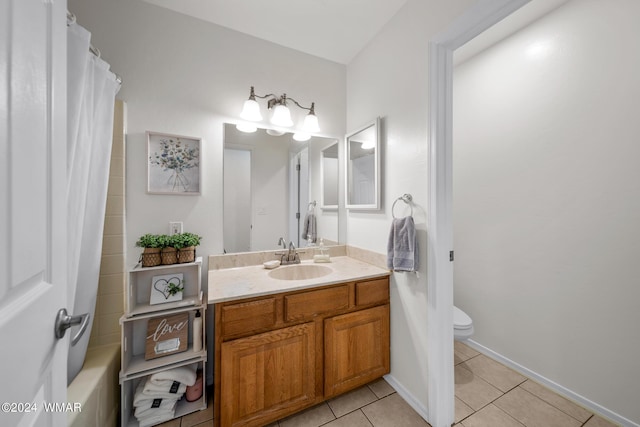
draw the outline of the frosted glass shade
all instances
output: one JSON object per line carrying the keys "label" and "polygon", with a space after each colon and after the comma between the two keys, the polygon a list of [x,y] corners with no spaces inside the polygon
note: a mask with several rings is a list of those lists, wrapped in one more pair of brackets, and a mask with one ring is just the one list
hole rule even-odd
{"label": "frosted glass shade", "polygon": [[257,127],[255,125],[247,123],[240,123],[236,125],[236,129],[242,132],[248,133],[252,133],[257,131]]}
{"label": "frosted glass shade", "polygon": [[306,133],[315,133],[320,131],[320,129],[318,123],[317,115],[309,113],[305,118],[303,124],[303,131]]}
{"label": "frosted glass shade", "polygon": [[299,141],[305,141],[309,140],[311,136],[309,135],[310,134],[297,132],[298,133],[294,133],[293,138],[294,140]]}
{"label": "frosted glass shade", "polygon": [[252,121],[262,121],[262,116],[260,112],[260,107],[257,101],[249,99],[244,102],[244,105],[240,117],[245,120]]}
{"label": "frosted glass shade", "polygon": [[277,126],[290,127],[294,124],[291,118],[290,110],[286,106],[282,105],[275,105],[273,113],[271,119],[271,123]]}

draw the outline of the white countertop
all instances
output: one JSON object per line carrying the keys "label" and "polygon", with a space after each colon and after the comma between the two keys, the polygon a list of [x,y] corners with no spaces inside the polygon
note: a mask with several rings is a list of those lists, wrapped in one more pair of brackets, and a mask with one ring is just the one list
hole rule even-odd
{"label": "white countertop", "polygon": [[[367,263],[345,256],[331,257],[331,262],[315,264],[330,267],[333,271],[327,275],[318,278],[299,280],[283,280],[271,278],[268,273],[274,270],[268,270],[261,265],[215,270],[208,270],[208,303],[213,304],[227,301],[273,294],[283,292],[292,291],[339,283],[370,278],[386,276],[390,274],[389,270],[383,269]],[[302,265],[313,264],[313,260],[301,261]],[[282,266],[277,269],[286,268],[289,266]]]}

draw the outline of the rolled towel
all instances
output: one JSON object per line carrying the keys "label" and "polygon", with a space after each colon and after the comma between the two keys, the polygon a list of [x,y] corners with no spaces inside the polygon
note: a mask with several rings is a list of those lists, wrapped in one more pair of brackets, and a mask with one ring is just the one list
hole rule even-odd
{"label": "rolled towel", "polygon": [[136,392],[134,393],[133,406],[137,407],[141,405],[146,401],[150,399],[162,398],[163,399],[180,399],[186,390],[186,385],[180,384],[176,389],[176,393],[171,393],[169,388],[168,391],[154,391],[150,389],[151,393],[146,393],[145,390],[147,383],[149,383],[149,378],[141,380],[136,389]]}
{"label": "rolled towel", "polygon": [[175,397],[181,397],[185,393],[187,385],[179,382],[169,380],[152,382],[151,379],[147,379],[144,386],[142,395],[148,397],[166,397],[170,398]]}
{"label": "rolled towel", "polygon": [[387,267],[392,270],[397,271],[418,271],[418,242],[413,217],[409,216],[407,217],[393,219],[388,242],[387,251],[388,249]]}
{"label": "rolled towel", "polygon": [[187,386],[192,386],[196,380],[196,365],[189,365],[185,366],[163,371],[151,375],[150,379],[152,384],[166,385],[168,381],[176,381]]}

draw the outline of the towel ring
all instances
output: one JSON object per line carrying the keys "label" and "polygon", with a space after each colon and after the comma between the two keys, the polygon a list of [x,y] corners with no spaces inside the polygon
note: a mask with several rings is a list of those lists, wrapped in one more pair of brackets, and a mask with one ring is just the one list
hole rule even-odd
{"label": "towel ring", "polygon": [[412,198],[411,194],[405,193],[400,197],[395,200],[392,206],[392,215],[393,219],[397,219],[394,213],[394,210],[395,206],[398,201],[402,201],[407,204],[409,205],[411,211],[410,216],[413,216]]}

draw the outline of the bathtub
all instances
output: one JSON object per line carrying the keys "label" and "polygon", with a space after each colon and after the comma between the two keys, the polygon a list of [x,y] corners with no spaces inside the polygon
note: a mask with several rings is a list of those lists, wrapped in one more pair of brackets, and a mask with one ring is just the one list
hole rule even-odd
{"label": "bathtub", "polygon": [[120,388],[118,379],[120,367],[120,344],[112,344],[104,346],[92,347],[88,349],[83,367],[67,388],[67,403],[80,403],[81,411],[68,412],[68,427],[85,427],[89,426],[104,427],[117,427],[119,418]]}

